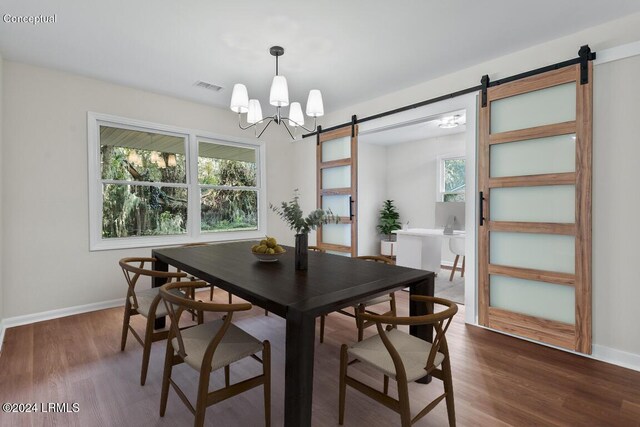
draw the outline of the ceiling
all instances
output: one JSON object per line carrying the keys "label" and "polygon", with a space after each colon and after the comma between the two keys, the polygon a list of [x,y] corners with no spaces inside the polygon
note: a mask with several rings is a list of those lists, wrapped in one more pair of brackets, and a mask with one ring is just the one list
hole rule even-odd
{"label": "ceiling", "polygon": [[[441,114],[409,123],[404,123],[370,131],[361,133],[358,138],[359,143],[382,145],[386,146],[424,140],[431,138],[439,137],[466,132],[466,114],[465,110],[460,110]],[[457,120],[460,125],[453,128],[441,128],[440,125],[445,118],[449,118],[456,115],[460,116]]]}
{"label": "ceiling", "polygon": [[[265,114],[269,114],[268,93],[275,65],[267,50],[273,45],[282,45],[286,52],[280,63],[281,74],[287,77],[292,101],[297,100],[305,104],[308,89],[322,89],[327,112],[413,85],[472,65],[639,11],[640,0],[608,0],[605,7],[600,0],[567,1],[541,0],[527,2],[507,0],[406,0],[399,2],[384,0],[363,0],[311,2],[296,0],[264,1],[253,0],[233,1],[192,0],[185,2],[170,0],[59,0],[47,2],[32,0],[2,0],[2,14],[57,14],[57,23],[35,25],[0,22],[0,52],[7,59],[68,71],[117,83],[218,106],[228,106],[234,82],[247,84],[250,96],[261,100]],[[223,90],[217,93],[193,86],[198,79],[221,86]]]}

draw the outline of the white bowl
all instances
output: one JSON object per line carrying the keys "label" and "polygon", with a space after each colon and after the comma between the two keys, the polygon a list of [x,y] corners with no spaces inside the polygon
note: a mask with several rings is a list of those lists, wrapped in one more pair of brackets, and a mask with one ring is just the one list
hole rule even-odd
{"label": "white bowl", "polygon": [[255,257],[261,262],[277,262],[279,257],[285,253],[287,252],[285,250],[284,252],[271,254],[267,254],[252,252]]}

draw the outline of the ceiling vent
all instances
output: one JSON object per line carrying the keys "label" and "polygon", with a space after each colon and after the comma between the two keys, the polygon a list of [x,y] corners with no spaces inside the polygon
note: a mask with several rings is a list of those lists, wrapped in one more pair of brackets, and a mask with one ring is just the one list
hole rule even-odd
{"label": "ceiling vent", "polygon": [[196,81],[195,86],[199,87],[216,92],[222,91],[223,87],[222,86],[216,85],[208,82],[202,81]]}

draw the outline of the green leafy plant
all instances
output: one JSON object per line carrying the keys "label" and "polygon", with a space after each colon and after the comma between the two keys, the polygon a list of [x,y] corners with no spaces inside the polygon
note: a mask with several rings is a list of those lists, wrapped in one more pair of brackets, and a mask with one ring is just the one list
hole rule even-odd
{"label": "green leafy plant", "polygon": [[294,197],[288,202],[281,202],[280,206],[270,204],[270,209],[274,212],[288,224],[291,230],[295,230],[296,234],[307,234],[312,230],[316,229],[320,225],[332,223],[339,223],[339,218],[329,210],[316,209],[304,217],[302,210],[299,205],[299,196],[297,188],[294,193]]}
{"label": "green leafy plant", "polygon": [[399,220],[400,216],[396,208],[393,204],[393,200],[386,200],[383,204],[380,214],[379,224],[377,225],[377,229],[380,233],[388,236],[388,240],[392,240],[393,234],[392,236],[392,231],[401,229],[401,224]]}

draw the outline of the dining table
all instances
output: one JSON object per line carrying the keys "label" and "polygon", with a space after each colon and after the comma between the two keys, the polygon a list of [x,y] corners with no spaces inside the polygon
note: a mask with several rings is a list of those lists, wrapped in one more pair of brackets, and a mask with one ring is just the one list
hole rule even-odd
{"label": "dining table", "polygon": [[[434,272],[374,262],[333,254],[309,251],[307,270],[296,270],[294,260],[295,252],[293,248],[284,246],[286,252],[280,255],[277,262],[260,262],[250,250],[256,242],[242,241],[201,246],[162,248],[152,250],[155,270],[166,271],[172,266],[233,294],[286,320],[284,426],[289,427],[311,427],[312,411],[313,378],[316,318],[337,310],[355,306],[360,302],[401,289],[408,288],[411,295],[434,296]],[[409,309],[411,316],[423,315],[433,312],[433,305],[410,300]],[[410,334],[428,341],[432,340],[432,325],[410,326]],[[165,319],[160,317],[156,326],[161,328]],[[155,281],[152,286],[162,286],[162,281]],[[425,376],[420,382],[427,382],[431,379]]]}

